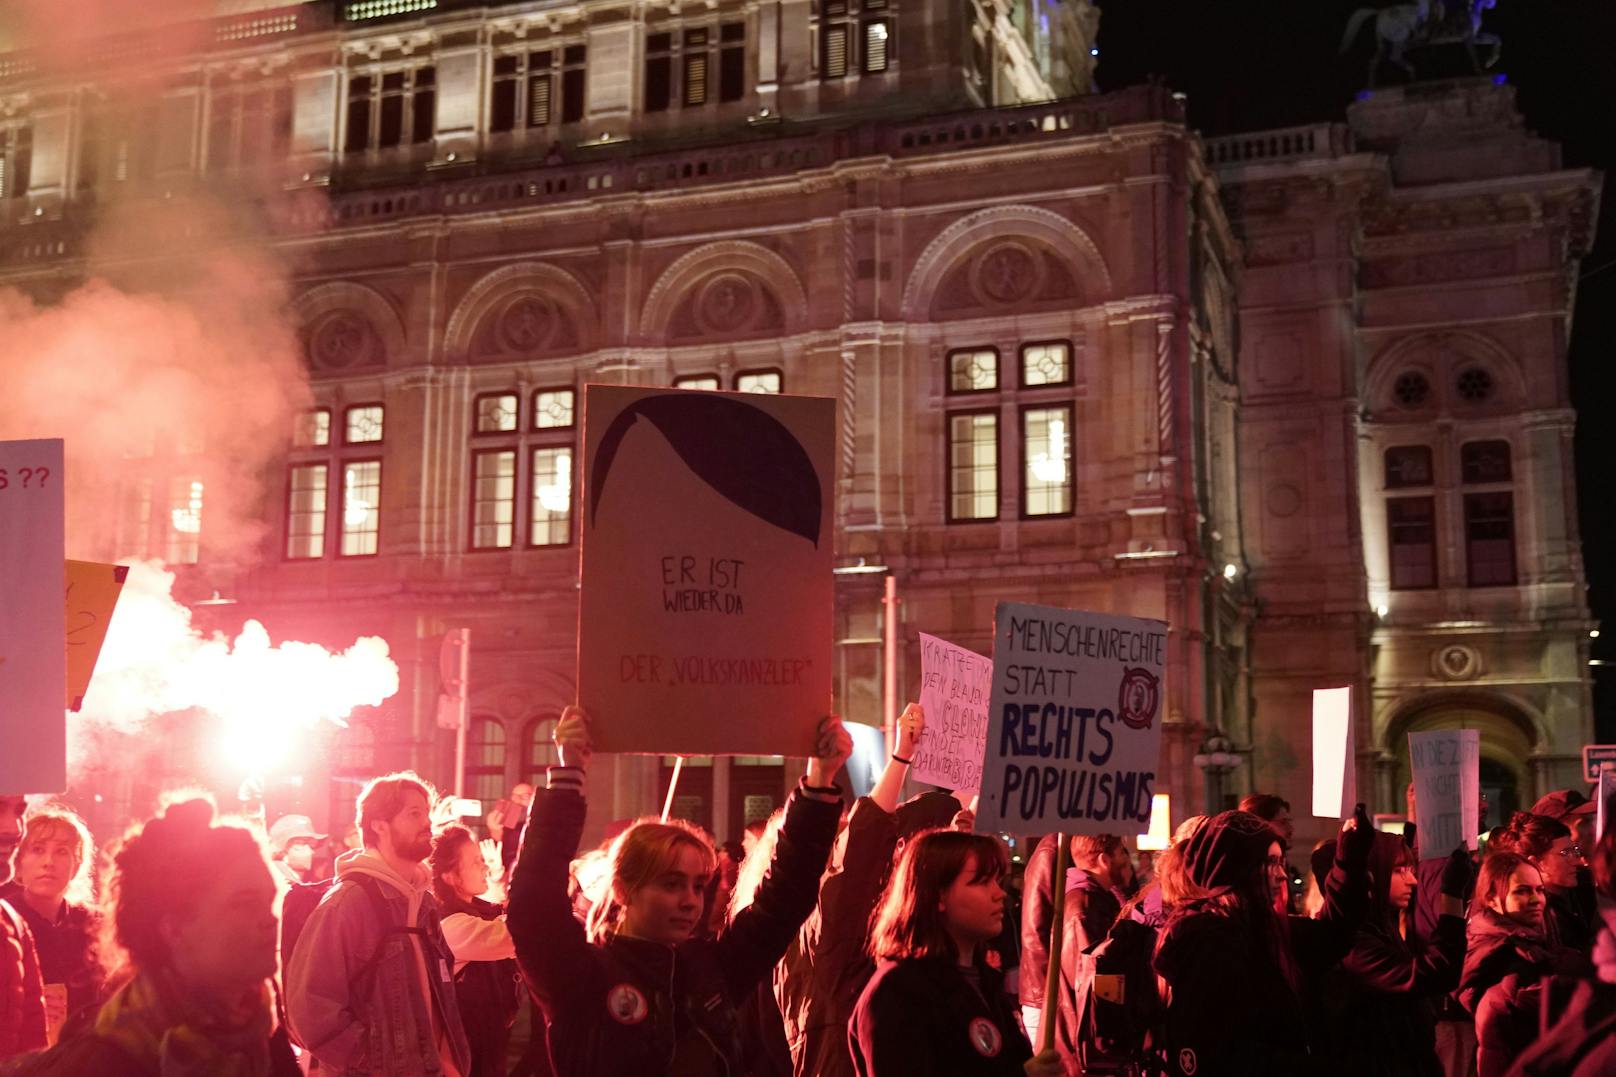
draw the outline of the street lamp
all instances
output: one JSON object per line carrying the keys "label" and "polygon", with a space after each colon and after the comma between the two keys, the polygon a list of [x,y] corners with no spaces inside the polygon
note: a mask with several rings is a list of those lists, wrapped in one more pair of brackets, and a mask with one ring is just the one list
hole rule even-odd
{"label": "street lamp", "polygon": [[1200,746],[1191,761],[1205,773],[1206,801],[1208,814],[1217,814],[1223,799],[1223,777],[1234,769],[1242,762],[1233,742],[1219,731],[1214,731]]}

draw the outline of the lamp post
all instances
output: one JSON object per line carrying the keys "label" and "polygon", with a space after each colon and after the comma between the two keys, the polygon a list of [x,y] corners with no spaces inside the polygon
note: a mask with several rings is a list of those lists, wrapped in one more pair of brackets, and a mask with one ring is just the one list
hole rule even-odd
{"label": "lamp post", "polygon": [[1234,743],[1220,731],[1214,730],[1201,745],[1191,761],[1205,774],[1206,808],[1209,815],[1221,812],[1224,793],[1224,776],[1235,769],[1241,762],[1241,757],[1236,751]]}

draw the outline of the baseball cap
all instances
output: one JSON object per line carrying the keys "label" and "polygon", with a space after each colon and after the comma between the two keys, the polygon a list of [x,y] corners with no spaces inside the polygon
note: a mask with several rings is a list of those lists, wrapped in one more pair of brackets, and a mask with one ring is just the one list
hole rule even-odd
{"label": "baseball cap", "polygon": [[281,817],[269,828],[268,836],[272,850],[277,853],[284,851],[291,842],[297,839],[322,840],[327,836],[316,832],[309,816],[293,814]]}
{"label": "baseball cap", "polygon": [[1570,788],[1552,792],[1538,800],[1531,809],[1533,814],[1545,816],[1559,820],[1572,816],[1591,814],[1596,811],[1596,805],[1585,795]]}

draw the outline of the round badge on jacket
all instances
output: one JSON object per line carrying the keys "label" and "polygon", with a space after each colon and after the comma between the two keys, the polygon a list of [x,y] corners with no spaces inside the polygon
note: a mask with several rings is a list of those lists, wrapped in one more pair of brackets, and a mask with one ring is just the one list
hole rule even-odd
{"label": "round badge on jacket", "polygon": [[1195,1051],[1190,1048],[1182,1048],[1178,1056],[1179,1068],[1186,1077],[1192,1077],[1198,1071],[1198,1061]]}
{"label": "round badge on jacket", "polygon": [[610,988],[606,1000],[607,1008],[611,1017],[622,1025],[635,1025],[642,1022],[648,1014],[648,1003],[645,994],[632,984],[623,983]]}
{"label": "round badge on jacket", "polygon": [[996,1025],[987,1019],[979,1017],[972,1020],[969,1026],[969,1039],[974,1049],[984,1057],[996,1057],[1001,1051],[1003,1044],[1002,1034]]}

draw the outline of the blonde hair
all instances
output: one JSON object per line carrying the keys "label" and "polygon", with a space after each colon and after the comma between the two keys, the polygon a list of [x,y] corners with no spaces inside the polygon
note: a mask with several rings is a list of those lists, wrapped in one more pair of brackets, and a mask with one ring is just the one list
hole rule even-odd
{"label": "blonde hair", "polygon": [[741,864],[727,911],[726,923],[731,923],[738,915],[752,904],[770,866],[784,819],[784,809],[779,809],[770,816],[762,832]]}
{"label": "blonde hair", "polygon": [[716,868],[716,856],[711,841],[701,829],[683,820],[674,819],[664,823],[651,817],[635,822],[614,840],[608,853],[610,868],[610,884],[591,910],[587,927],[589,940],[598,945],[608,942],[619,929],[623,906],[634,894],[673,867],[682,848],[694,848],[703,859],[706,869],[710,872]]}
{"label": "blonde hair", "polygon": [[85,823],[77,813],[61,804],[48,804],[25,817],[22,836],[13,854],[11,868],[14,877],[24,851],[31,841],[50,839],[59,840],[75,847],[78,862],[69,879],[63,897],[70,905],[88,905],[94,902],[91,869],[95,853],[93,840]]}

